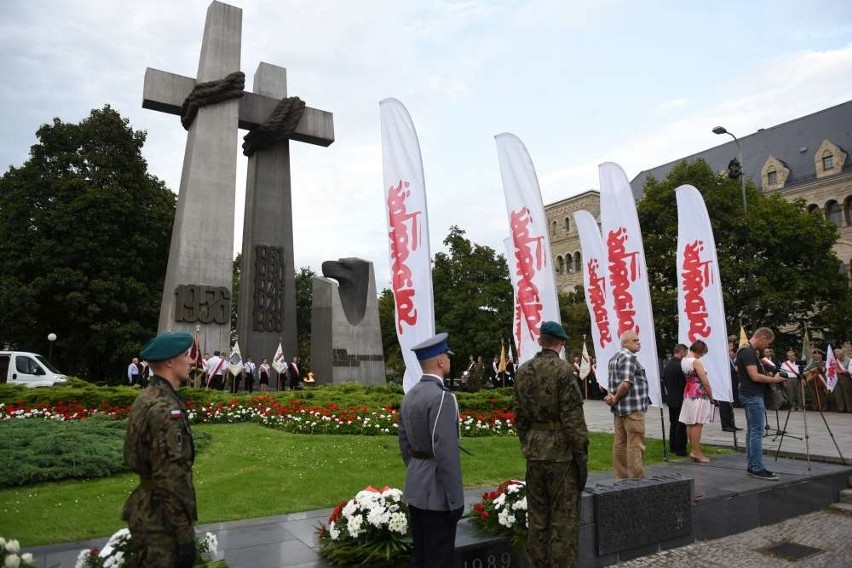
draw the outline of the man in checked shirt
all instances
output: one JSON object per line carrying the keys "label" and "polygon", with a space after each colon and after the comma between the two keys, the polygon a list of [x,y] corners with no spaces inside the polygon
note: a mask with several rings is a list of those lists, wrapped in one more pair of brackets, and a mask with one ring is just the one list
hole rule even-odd
{"label": "man in checked shirt", "polygon": [[648,405],[648,385],[644,370],[635,354],[640,350],[640,342],[637,332],[627,331],[620,336],[621,350],[610,359],[608,367],[608,387],[609,393],[604,400],[611,408],[614,418],[613,466],[616,479],[637,478],[645,478],[643,462],[645,447],[645,415]]}

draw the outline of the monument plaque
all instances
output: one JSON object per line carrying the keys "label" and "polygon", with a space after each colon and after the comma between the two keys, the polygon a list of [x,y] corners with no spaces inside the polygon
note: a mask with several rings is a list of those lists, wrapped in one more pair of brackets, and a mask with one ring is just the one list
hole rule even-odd
{"label": "monument plaque", "polygon": [[663,540],[662,535],[669,539],[690,534],[692,530],[693,514],[692,486],[691,480],[676,476],[659,476],[638,480],[623,480],[611,486],[597,486],[586,490],[595,494],[595,521],[597,529],[596,538],[599,556],[636,548]]}

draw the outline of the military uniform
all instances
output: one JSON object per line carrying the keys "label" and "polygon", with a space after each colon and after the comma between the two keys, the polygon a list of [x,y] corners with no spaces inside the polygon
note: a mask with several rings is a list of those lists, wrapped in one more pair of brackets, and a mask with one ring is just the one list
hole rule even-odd
{"label": "military uniform", "polygon": [[195,558],[195,537],[194,524],[197,519],[196,498],[192,478],[192,467],[195,455],[194,442],[183,402],[168,380],[154,374],[147,389],[135,400],[129,413],[124,453],[129,468],[140,475],[140,485],[132,492],[125,505],[122,518],[127,521],[130,532],[135,566],[157,567],[192,566]]}
{"label": "military uniform", "polygon": [[532,359],[519,367],[515,376],[514,403],[517,429],[522,451],[527,461],[526,477],[528,510],[528,535],[527,552],[530,567],[565,567],[577,565],[581,485],[585,485],[588,455],[588,432],[584,417],[582,396],[571,372],[571,365],[551,349],[544,349]]}
{"label": "military uniform", "polygon": [[[459,436],[459,413],[456,398],[437,375],[426,374],[406,393],[400,409],[399,432],[399,446],[406,470],[403,500],[410,506],[414,546],[412,566],[444,567],[452,565],[456,527],[464,508],[464,499],[458,442]],[[437,339],[442,337],[445,345],[446,334],[438,334]],[[413,349],[418,352],[419,346]]]}

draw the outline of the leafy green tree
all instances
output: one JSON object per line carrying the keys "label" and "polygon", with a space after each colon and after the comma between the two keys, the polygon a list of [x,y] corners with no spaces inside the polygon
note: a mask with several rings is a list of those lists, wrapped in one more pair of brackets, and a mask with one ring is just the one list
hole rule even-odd
{"label": "leafy green tree", "polygon": [[302,362],[302,366],[309,370],[310,367],[310,350],[313,279],[317,274],[309,267],[301,267],[295,276],[298,347],[298,354]]}
{"label": "leafy green tree", "polygon": [[454,225],[443,242],[448,249],[447,253],[437,253],[434,258],[433,271],[433,286],[435,302],[436,330],[450,332],[451,344],[458,355],[456,371],[461,372],[466,365],[468,355],[483,356],[488,363],[493,355],[500,355],[501,339],[507,342],[511,335],[513,296],[506,258],[496,253],[491,247],[476,245],[465,237],[465,231]]}
{"label": "leafy green tree", "polygon": [[231,306],[231,342],[233,343],[238,334],[238,317],[240,290],[240,286],[242,267],[242,256],[240,251],[235,258],[232,264],[232,283]]}
{"label": "leafy green tree", "polygon": [[587,305],[585,301],[585,293],[582,285],[578,285],[571,293],[560,292],[558,297],[563,326],[570,338],[566,347],[568,359],[582,354],[584,336],[590,356],[594,356],[594,346],[591,336],[591,323]]}
{"label": "leafy green tree", "polygon": [[66,123],[57,118],[37,130],[38,139],[23,167],[11,167],[0,179],[0,332],[0,343],[46,353],[49,347],[46,337],[51,331],[59,336],[52,353],[60,369],[94,380],[120,381],[129,360],[156,331],[175,206],[175,195],[157,178],[149,174],[141,152],[147,133],[133,130],[127,121],[108,105],[94,111],[78,124]]}
{"label": "leafy green tree", "polygon": [[401,378],[404,373],[405,367],[395,328],[395,307],[393,293],[390,288],[386,288],[381,291],[378,300],[378,308],[383,347],[383,353],[385,360],[386,369],[393,372],[394,376]]}
{"label": "leafy green tree", "polygon": [[[709,213],[716,243],[729,333],[737,332],[741,321],[749,332],[760,326],[770,326],[780,335],[775,342],[780,345],[798,344],[805,327],[817,327],[829,309],[848,297],[847,283],[838,273],[839,260],[831,249],[838,237],[836,228],[816,214],[807,212],[803,201],[790,202],[777,195],[766,195],[750,183],[746,184],[748,211],[744,213],[740,182],[713,171],[705,161],[700,159],[692,162],[681,162],[662,182],[649,177],[638,210],[643,235],[659,349],[675,344],[677,339],[676,260],[677,225],[676,187],[690,183],[702,193]],[[851,313],[845,313],[847,338]]]}

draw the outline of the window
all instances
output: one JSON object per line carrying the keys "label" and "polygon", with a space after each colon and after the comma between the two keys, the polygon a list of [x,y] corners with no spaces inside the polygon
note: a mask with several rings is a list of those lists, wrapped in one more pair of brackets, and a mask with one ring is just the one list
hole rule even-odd
{"label": "window", "polygon": [[552,223],[552,235],[554,236],[556,235],[557,227],[557,221],[554,220]]}
{"label": "window", "polygon": [[818,206],[815,204],[810,204],[809,206],[808,204],[807,211],[809,213],[811,213],[818,210]]}
{"label": "window", "polygon": [[572,258],[570,254],[567,254],[565,258],[566,261],[567,273],[571,273],[575,270],[574,269]]}
{"label": "window", "polygon": [[575,252],[574,259],[575,267],[578,272],[582,271],[582,259],[581,254],[578,250],[578,252]]}
{"label": "window", "polygon": [[830,170],[834,169],[834,159],[833,154],[823,155],[822,159],[823,169],[826,170]]}
{"label": "window", "polygon": [[767,171],[767,183],[771,186],[777,184],[777,171],[774,169]]}
{"label": "window", "polygon": [[845,201],[844,207],[844,211],[845,221],[847,226],[852,226],[852,197],[848,197]]}
{"label": "window", "polygon": [[566,233],[570,231],[570,219],[569,217],[565,217],[564,220],[564,228]]}
{"label": "window", "polygon": [[17,372],[24,374],[32,375],[37,373],[38,366],[34,360],[29,357],[23,356],[16,356],[15,359]]}
{"label": "window", "polygon": [[563,273],[565,267],[564,266],[564,260],[562,256],[557,256],[557,271],[556,269],[557,274],[559,274]]}
{"label": "window", "polygon": [[841,225],[841,212],[839,204],[835,201],[829,201],[826,206],[826,219],[833,224],[838,227]]}

